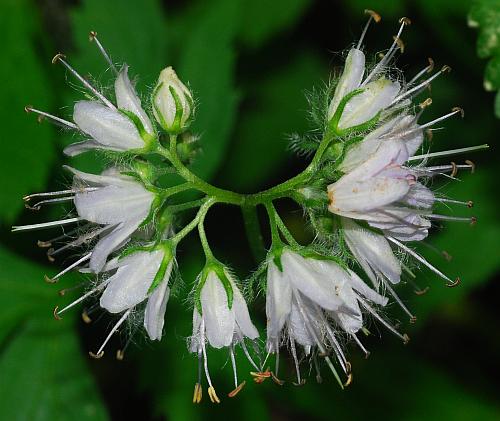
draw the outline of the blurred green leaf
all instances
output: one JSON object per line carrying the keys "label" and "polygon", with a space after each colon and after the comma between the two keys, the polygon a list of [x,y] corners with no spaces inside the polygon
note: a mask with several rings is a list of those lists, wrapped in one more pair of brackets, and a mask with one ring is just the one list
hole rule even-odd
{"label": "blurred green leaf", "polygon": [[94,420],[108,419],[91,375],[86,366],[71,316],[58,324],[51,315],[56,296],[54,288],[43,282],[44,268],[32,264],[0,248],[0,305],[2,309],[0,316],[0,341],[2,345],[0,356],[0,404],[3,418],[13,420],[53,420],[57,419]]}
{"label": "blurred green leaf", "polygon": [[[91,74],[97,80],[99,85],[112,95],[113,76],[107,64],[95,45],[89,41],[88,35],[91,30],[97,31],[99,38],[115,63],[126,63],[130,65],[129,75],[132,80],[137,76],[137,90],[142,99],[143,106],[149,109],[148,95],[162,68],[166,66],[167,48],[167,41],[165,19],[159,0],[147,0],[139,2],[129,2],[125,5],[119,0],[100,1],[96,0],[86,0],[72,10],[71,19],[75,45],[75,51],[68,55],[68,61],[83,75]],[[84,171],[99,172],[103,167],[102,160],[97,159],[94,153],[90,152],[73,159],[71,164]],[[71,104],[78,100],[84,99],[82,94],[73,90],[69,87],[65,87],[67,94],[64,99],[65,104]]]}
{"label": "blurred green leaf", "polygon": [[197,21],[189,22],[189,30],[186,34],[179,66],[179,76],[184,81],[188,81],[199,102],[196,119],[193,125],[193,131],[202,135],[201,141],[203,152],[194,163],[194,171],[204,178],[210,178],[215,172],[223,158],[235,121],[238,96],[235,86],[234,79],[236,52],[233,44],[236,36],[240,17],[238,3],[231,0],[215,0],[208,4],[205,13],[199,15]]}
{"label": "blurred green leaf", "polygon": [[2,111],[2,156],[8,158],[2,160],[2,168],[0,204],[0,215],[8,223],[12,222],[16,215],[23,207],[22,196],[34,191],[39,191],[45,188],[51,163],[54,157],[54,148],[52,143],[53,131],[48,124],[38,125],[34,115],[27,116],[23,109],[27,103],[33,102],[36,108],[49,111],[53,104],[53,96],[47,79],[35,51],[42,33],[37,21],[37,14],[30,1],[22,0],[8,0],[0,3],[0,15],[8,18],[3,20],[2,30],[4,42],[2,50],[2,64],[0,68],[0,77],[3,82],[0,103]]}
{"label": "blurred green leaf", "polygon": [[264,0],[243,0],[242,2],[244,11],[241,24],[240,33],[240,37],[245,44],[252,48],[259,48],[265,41],[293,25],[300,17],[311,3],[311,0],[275,0],[271,2]]}
{"label": "blurred green leaf", "polygon": [[[480,58],[491,58],[486,68],[484,83],[485,89],[490,91],[499,90],[500,86],[500,0],[476,0],[473,4],[468,17],[468,23],[470,27],[480,28],[477,43],[477,52]],[[495,115],[500,118],[500,113],[495,104]]]}
{"label": "blurred green leaf", "polygon": [[327,72],[325,67],[318,57],[310,53],[302,52],[274,72],[267,72],[260,78],[252,81],[246,90],[249,94],[246,101],[247,105],[243,110],[241,123],[236,127],[232,148],[227,155],[231,157],[225,162],[223,171],[220,177],[221,182],[228,183],[229,187],[239,190],[251,190],[266,183],[268,179],[278,174],[282,166],[292,155],[288,150],[287,135],[293,132],[303,133],[309,128],[307,112],[309,106],[304,94],[305,88],[310,89],[312,81],[320,81],[326,77]]}

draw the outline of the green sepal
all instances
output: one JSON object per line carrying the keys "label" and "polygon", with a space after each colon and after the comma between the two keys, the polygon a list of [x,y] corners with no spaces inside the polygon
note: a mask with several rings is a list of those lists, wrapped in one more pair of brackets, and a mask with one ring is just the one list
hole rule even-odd
{"label": "green sepal", "polygon": [[145,148],[138,149],[138,151],[147,151],[152,150],[152,146],[154,145],[157,140],[157,137],[147,132],[142,122],[138,116],[134,113],[130,111],[122,109],[118,109],[118,111],[130,120],[134,125],[138,131],[145,144]]}
{"label": "green sepal", "polygon": [[366,132],[371,130],[378,122],[379,121],[382,110],[380,110],[374,117],[364,123],[363,123],[359,125],[350,127],[344,130],[339,131],[338,134],[340,136],[345,137],[357,132]]}
{"label": "green sepal", "polygon": [[283,272],[283,265],[281,261],[281,257],[284,251],[285,247],[283,244],[277,245],[273,244],[270,250],[269,250],[267,259],[270,263],[271,261],[276,265],[280,272]]}
{"label": "green sepal", "polygon": [[356,89],[343,97],[338,106],[334,114],[330,120],[328,124],[328,130],[336,134],[340,135],[340,132],[338,128],[338,124],[345,108],[348,102],[354,97],[362,93],[365,89]]}
{"label": "green sepal", "polygon": [[139,226],[139,228],[142,228],[151,222],[154,218],[158,209],[162,204],[163,200],[162,199],[159,195],[156,195],[152,202],[148,216],[143,220]]}
{"label": "green sepal", "polygon": [[303,257],[309,259],[321,260],[326,261],[330,261],[335,263],[342,267],[342,268],[346,270],[350,268],[340,259],[334,256],[329,256],[319,253],[316,251],[308,247],[302,249],[298,250],[294,250],[295,252],[299,254]]}
{"label": "green sepal", "polygon": [[200,275],[198,279],[198,284],[196,287],[194,295],[195,305],[200,315],[202,314],[201,296],[201,292],[203,287],[210,272],[215,272],[219,280],[222,284],[225,290],[227,296],[228,304],[228,308],[231,309],[233,304],[233,294],[234,296],[233,288],[223,265],[215,259],[210,259],[212,260],[208,260]]}
{"label": "green sepal", "polygon": [[167,241],[167,242],[162,243],[155,247],[155,249],[161,249],[164,253],[160,266],[148,290],[148,294],[150,294],[163,282],[168,266],[172,263],[175,253],[175,246],[171,243]]}
{"label": "green sepal", "polygon": [[143,245],[139,246],[137,245],[128,247],[119,254],[118,260],[121,260],[126,257],[138,252],[150,252],[154,249],[154,245],[153,244],[149,244],[147,245]]}

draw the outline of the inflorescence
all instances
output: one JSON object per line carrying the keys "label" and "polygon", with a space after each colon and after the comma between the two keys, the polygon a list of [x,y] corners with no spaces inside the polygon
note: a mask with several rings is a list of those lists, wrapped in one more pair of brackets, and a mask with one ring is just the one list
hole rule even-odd
{"label": "inflorescence", "polygon": [[[245,384],[238,379],[235,352],[240,348],[255,371],[251,373],[257,384],[269,378],[283,385],[278,373],[280,352],[287,347],[297,370],[295,384],[304,384],[300,363],[306,361],[316,369],[318,382],[323,361],[342,388],[352,382],[352,369],[344,346],[350,339],[368,356],[359,334],[368,334],[367,317],[376,320],[405,343],[410,340],[380,312],[390,302],[396,302],[413,323],[416,319],[394,290],[400,283],[412,283],[419,295],[425,291],[416,285],[414,267],[427,267],[450,287],[458,284],[415,251],[413,244],[425,241],[433,221],[476,221],[472,216],[457,217],[436,213],[436,205],[472,207],[472,202],[449,198],[427,187],[436,176],[455,180],[459,170],[475,170],[472,162],[431,165],[430,160],[483,149],[488,145],[430,153],[428,144],[437,123],[464,112],[459,107],[433,121],[417,123],[432,99],[417,100],[437,77],[451,70],[447,65],[433,73],[433,60],[408,82],[394,69],[394,59],[405,48],[400,36],[410,21],[403,17],[391,47],[373,65],[366,65],[363,43],[371,21],[380,22],[380,15],[368,10],[369,19],[357,44],[348,51],[341,76],[333,80],[316,128],[317,138],[303,139],[303,149],[313,153],[309,164],[302,173],[276,186],[255,194],[245,195],[218,188],[197,177],[188,167],[198,150],[197,137],[187,130],[195,116],[193,95],[170,66],[161,71],[157,84],[144,107],[128,75],[128,65],[117,68],[93,31],[90,36],[115,75],[114,98],[106,97],[67,62],[65,56],[57,53],[52,62],[61,64],[86,88],[88,99],[75,103],[72,122],[28,106],[26,110],[80,135],[84,139],[65,148],[64,153],[71,157],[91,150],[105,155],[112,164],[98,176],[66,166],[74,181],[65,190],[25,196],[26,207],[36,210],[47,204],[73,203],[74,211],[66,219],[12,228],[16,231],[63,227],[63,235],[37,243],[48,250],[49,259],[72,249],[81,253],[77,260],[47,281],[55,282],[72,269],[95,276],[96,280],[79,299],[53,311],[56,318],[83,301],[100,295],[99,307],[119,316],[117,321],[93,357],[100,359],[110,338],[129,318],[140,319],[150,340],[162,339],[165,313],[176,271],[176,247],[189,233],[197,229],[207,262],[192,287],[193,329],[187,347],[199,360],[199,374],[192,402],[199,403],[202,398],[202,376],[206,379],[210,401],[220,403],[209,372],[207,347],[227,350],[233,370],[235,388],[227,396],[234,397]],[[230,269],[213,255],[203,225],[208,211],[216,204],[237,205],[252,219],[257,205],[267,209],[272,241],[264,261],[246,286],[265,291],[267,324],[264,350],[259,348],[259,332],[251,320],[242,287]],[[303,208],[315,240],[305,245],[298,243],[273,205],[280,198],[290,198]],[[175,173],[184,181],[165,185],[164,174]],[[293,138],[293,148],[300,152],[302,139]],[[198,192],[184,202],[182,192]],[[185,217],[196,208],[195,218],[186,223]],[[258,221],[248,234],[258,235]],[[269,358],[274,358],[274,369],[268,367]],[[84,311],[84,321],[90,321],[89,313]],[[124,358],[122,349],[116,357]]]}

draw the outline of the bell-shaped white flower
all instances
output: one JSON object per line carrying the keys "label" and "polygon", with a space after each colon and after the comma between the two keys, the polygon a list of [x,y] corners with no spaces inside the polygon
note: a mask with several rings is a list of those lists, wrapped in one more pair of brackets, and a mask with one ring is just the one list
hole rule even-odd
{"label": "bell-shaped white flower", "polygon": [[157,121],[166,132],[177,133],[183,131],[188,127],[192,116],[194,103],[191,93],[178,77],[172,67],[167,67],[161,71],[157,84],[152,96],[153,113]]}
{"label": "bell-shaped white flower", "polygon": [[[90,140],[75,143],[64,149],[65,155],[74,156],[91,149],[105,149],[120,152],[139,149],[146,147],[146,142],[154,133],[151,121],[142,107],[138,96],[128,77],[128,66],[124,65],[119,73],[115,82],[115,92],[118,109],[98,101],[80,101],[75,104],[73,115],[73,119],[79,130],[90,136]],[[139,128],[133,118],[137,119],[140,123]],[[131,115],[126,115],[127,111]]]}
{"label": "bell-shaped white flower", "polygon": [[[328,111],[328,119],[331,120],[335,117],[336,129],[340,131],[362,125],[376,117],[378,113],[391,106],[401,89],[399,82],[389,80],[383,76],[376,80],[362,83],[365,70],[365,56],[361,50],[354,48],[349,51],[342,76],[340,78],[333,97],[330,103]],[[353,92],[360,88],[358,93]],[[351,94],[350,98],[346,97]]]}
{"label": "bell-shaped white flower", "polygon": [[[131,177],[120,175],[116,169],[111,169],[100,175],[86,173],[67,167],[75,176],[74,183],[77,191],[73,199],[79,218],[98,224],[104,225],[105,229],[100,233],[100,238],[93,249],[90,259],[89,266],[93,272],[97,272],[101,270],[110,254],[117,249],[125,244],[150,213],[155,196],[155,194],[149,191],[139,182]],[[90,188],[82,188],[82,184]]]}

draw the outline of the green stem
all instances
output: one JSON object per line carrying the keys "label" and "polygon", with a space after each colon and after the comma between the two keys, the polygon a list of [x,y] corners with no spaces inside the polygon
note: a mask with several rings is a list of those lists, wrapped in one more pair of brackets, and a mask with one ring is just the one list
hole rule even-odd
{"label": "green stem", "polygon": [[244,221],[245,229],[250,247],[256,261],[259,262],[263,260],[265,256],[265,248],[264,241],[262,235],[256,206],[241,206]]}
{"label": "green stem", "polygon": [[205,198],[203,204],[198,211],[194,219],[188,224],[180,231],[176,235],[172,237],[170,241],[175,245],[176,245],[188,234],[197,226],[203,221],[205,216],[209,209],[215,202],[215,198]]}

